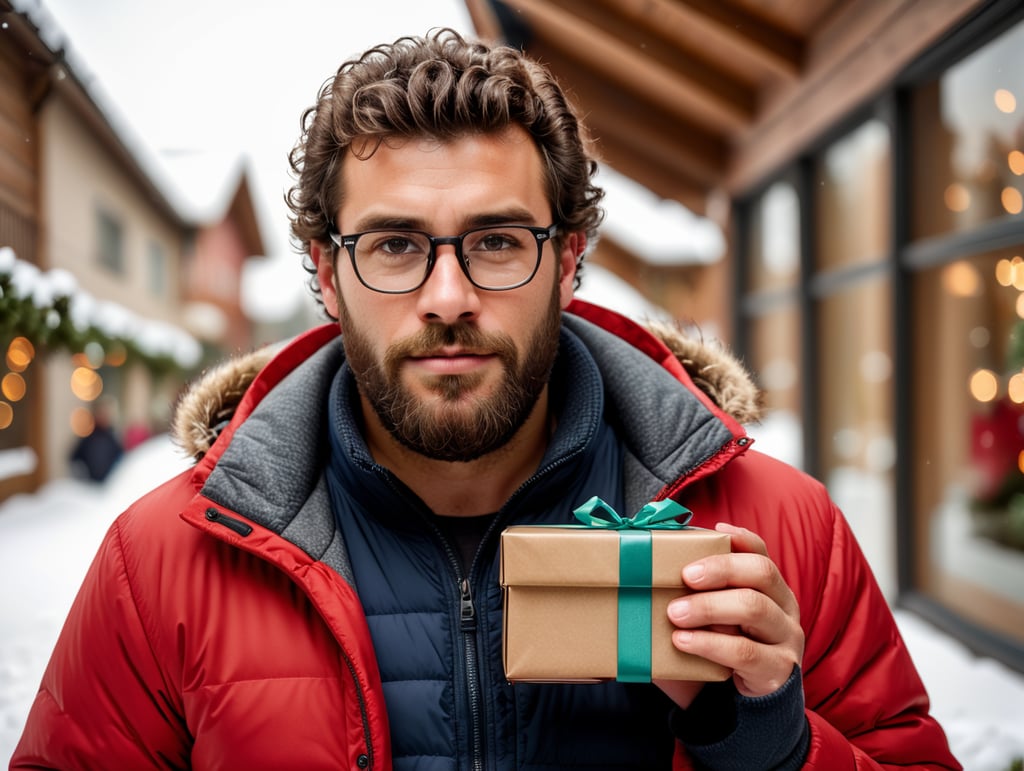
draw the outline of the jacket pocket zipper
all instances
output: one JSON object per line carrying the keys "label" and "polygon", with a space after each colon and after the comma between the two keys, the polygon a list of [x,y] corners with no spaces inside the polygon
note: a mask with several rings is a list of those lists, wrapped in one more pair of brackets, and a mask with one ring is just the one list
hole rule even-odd
{"label": "jacket pocket zipper", "polygon": [[244,537],[249,535],[254,530],[251,526],[242,520],[231,517],[213,508],[208,508],[205,513],[205,516],[208,521],[222,525]]}

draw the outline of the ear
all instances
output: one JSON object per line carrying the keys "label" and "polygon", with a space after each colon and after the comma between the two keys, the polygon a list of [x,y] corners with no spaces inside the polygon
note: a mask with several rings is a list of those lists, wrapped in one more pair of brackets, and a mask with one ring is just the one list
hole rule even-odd
{"label": "ear", "polygon": [[326,311],[334,318],[339,318],[336,274],[335,250],[318,240],[310,240],[310,257],[316,269],[317,279]]}
{"label": "ear", "polygon": [[578,258],[585,251],[587,239],[584,232],[571,232],[566,238],[559,254],[559,265],[560,269],[559,282],[560,301],[562,309],[566,308],[573,299],[574,287]]}

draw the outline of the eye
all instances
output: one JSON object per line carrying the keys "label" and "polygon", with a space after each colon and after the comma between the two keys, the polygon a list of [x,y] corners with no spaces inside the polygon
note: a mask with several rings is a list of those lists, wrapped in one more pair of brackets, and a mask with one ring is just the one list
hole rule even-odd
{"label": "eye", "polygon": [[419,251],[419,249],[415,241],[411,236],[404,234],[388,234],[379,239],[374,246],[373,250],[395,255]]}
{"label": "eye", "polygon": [[487,251],[496,251],[516,246],[514,240],[508,234],[496,232],[491,232],[483,235],[477,243],[476,248]]}
{"label": "eye", "polygon": [[523,233],[515,227],[506,227],[478,231],[473,233],[466,246],[466,250],[470,252],[503,252],[523,249],[524,245]]}

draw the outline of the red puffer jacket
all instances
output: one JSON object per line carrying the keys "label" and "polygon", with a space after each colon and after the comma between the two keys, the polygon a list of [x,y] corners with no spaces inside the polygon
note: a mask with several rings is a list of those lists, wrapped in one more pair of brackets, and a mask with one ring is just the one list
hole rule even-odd
{"label": "red puffer jacket", "polygon": [[[185,431],[198,440],[199,464],[138,501],[113,523],[75,601],[44,677],[10,768],[106,768],[387,769],[391,766],[387,719],[380,680],[365,618],[352,586],[345,550],[331,515],[321,471],[324,393],[342,358],[334,325],[302,335],[265,365],[217,371],[185,408]],[[570,310],[625,339],[681,380],[715,422],[720,447],[696,468],[662,488],[698,514],[693,524],[707,526],[724,519],[760,534],[800,603],[806,646],[802,667],[811,745],[806,767],[833,770],[877,768],[959,768],[938,725],[928,714],[928,699],[886,605],[842,516],[819,485],[802,474],[751,450],[739,424],[693,384],[675,355],[656,337],[612,313],[577,302]],[[706,390],[726,395],[735,383],[703,383]],[[234,415],[218,435],[210,432],[228,410]],[[692,767],[680,746],[676,769]]]}

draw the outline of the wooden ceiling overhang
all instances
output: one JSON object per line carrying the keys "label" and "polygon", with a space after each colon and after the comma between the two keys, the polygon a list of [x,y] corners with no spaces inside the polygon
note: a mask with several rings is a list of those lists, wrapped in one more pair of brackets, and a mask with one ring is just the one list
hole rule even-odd
{"label": "wooden ceiling overhang", "polygon": [[802,151],[831,126],[885,88],[915,58],[986,0],[465,0],[476,31],[483,39],[507,41],[547,65],[571,95],[592,135],[596,155],[608,165],[665,198],[677,200],[698,214],[707,215],[712,202],[744,194]]}

